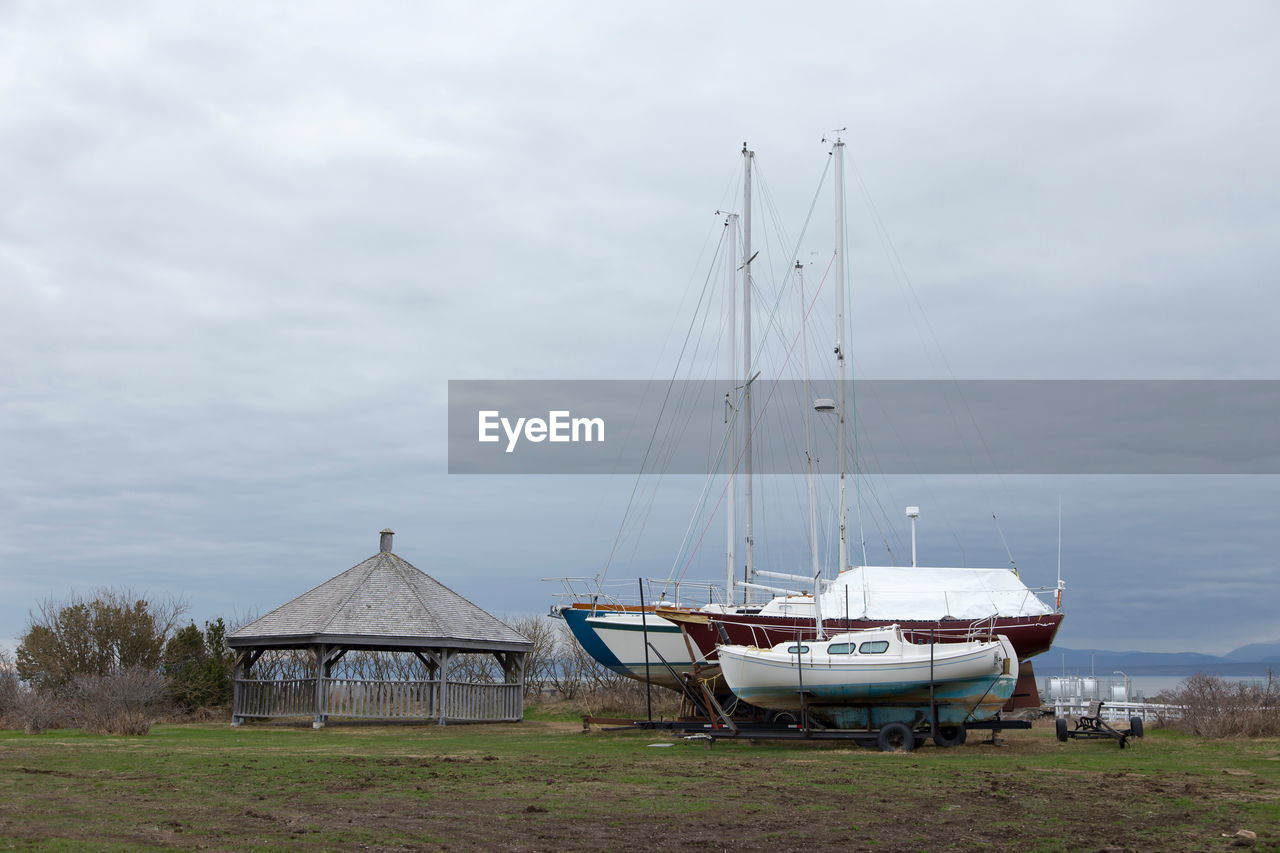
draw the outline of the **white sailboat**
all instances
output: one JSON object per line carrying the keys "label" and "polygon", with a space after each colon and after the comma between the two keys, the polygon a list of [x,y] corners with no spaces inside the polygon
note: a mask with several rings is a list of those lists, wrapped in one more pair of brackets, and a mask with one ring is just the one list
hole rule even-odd
{"label": "white sailboat", "polygon": [[737,645],[718,646],[721,674],[731,690],[737,697],[758,707],[795,712],[803,710],[822,721],[842,729],[883,728],[892,723],[902,723],[913,729],[931,721],[931,709],[937,708],[937,725],[954,727],[994,716],[1009,698],[1016,684],[1017,656],[1007,637],[999,636],[963,642],[918,644],[907,641],[899,625],[835,635],[827,639],[792,641],[765,648]]}

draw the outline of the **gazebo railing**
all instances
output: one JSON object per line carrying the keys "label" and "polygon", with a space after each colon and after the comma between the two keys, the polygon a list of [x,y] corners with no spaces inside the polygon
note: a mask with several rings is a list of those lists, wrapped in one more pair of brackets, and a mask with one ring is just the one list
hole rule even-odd
{"label": "gazebo railing", "polygon": [[329,716],[394,719],[433,719],[439,716],[439,682],[435,680],[409,681],[385,681],[326,678],[325,691],[325,707],[322,713]]}
{"label": "gazebo railing", "polygon": [[265,717],[310,716],[315,713],[316,679],[312,678],[271,680],[236,679],[235,708],[232,713],[240,717]]}
{"label": "gazebo railing", "polygon": [[461,721],[518,720],[522,718],[523,708],[523,686],[519,684],[504,684],[461,682],[449,682],[447,689],[447,719]]}
{"label": "gazebo railing", "polygon": [[306,716],[372,719],[429,720],[442,718],[452,721],[517,721],[523,718],[523,685],[448,681],[444,686],[444,715],[441,714],[441,683],[437,680],[398,681],[334,678],[322,679],[323,706],[317,708],[317,680],[313,678],[272,680],[236,679],[233,716],[246,718]]}

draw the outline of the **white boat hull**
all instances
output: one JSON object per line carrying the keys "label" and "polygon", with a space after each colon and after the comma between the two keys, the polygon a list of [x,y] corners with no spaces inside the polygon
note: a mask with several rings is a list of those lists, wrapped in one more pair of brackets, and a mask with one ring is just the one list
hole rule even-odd
{"label": "white boat hull", "polygon": [[[1016,654],[1006,637],[980,642],[916,645],[903,642],[896,628],[867,631],[799,644],[781,644],[770,649],[728,645],[719,647],[719,661],[726,684],[742,700],[761,707],[795,712],[804,707],[815,716],[843,728],[879,727],[893,721],[917,725],[929,719],[930,702],[937,702],[940,723],[953,724],[991,718],[1013,693],[1018,670]],[[885,653],[828,655],[824,649],[839,642],[861,644],[890,635],[897,636]],[[808,653],[793,653],[799,647]]]}

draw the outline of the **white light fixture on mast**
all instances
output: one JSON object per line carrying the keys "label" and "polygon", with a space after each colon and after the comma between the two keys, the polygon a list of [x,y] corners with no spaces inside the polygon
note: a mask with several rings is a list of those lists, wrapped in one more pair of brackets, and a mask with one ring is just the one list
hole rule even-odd
{"label": "white light fixture on mast", "polygon": [[911,541],[912,567],[917,567],[916,534],[916,521],[920,514],[919,508],[914,506],[910,506],[906,508],[906,516],[911,520]]}

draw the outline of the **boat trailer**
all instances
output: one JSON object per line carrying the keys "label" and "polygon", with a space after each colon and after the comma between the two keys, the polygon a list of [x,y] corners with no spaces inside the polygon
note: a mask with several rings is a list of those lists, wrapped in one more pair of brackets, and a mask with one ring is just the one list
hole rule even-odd
{"label": "boat trailer", "polygon": [[[583,731],[587,732],[594,723],[606,731],[643,730],[679,733],[685,740],[701,740],[709,750],[719,739],[756,741],[763,740],[843,741],[890,752],[909,752],[929,738],[939,747],[955,747],[966,743],[970,731],[990,731],[989,744],[996,745],[998,732],[1011,729],[1031,729],[1030,720],[1011,720],[991,719],[951,725],[945,724],[917,728],[901,722],[892,722],[877,728],[840,729],[826,727],[808,713],[807,692],[801,691],[801,708],[797,711],[770,711],[752,706],[738,707],[737,711],[748,710],[758,715],[753,718],[743,718],[727,711],[702,681],[686,675],[686,694],[699,713],[674,720],[636,720],[583,716]],[[930,701],[926,719],[936,721],[939,703]],[[912,703],[903,707],[920,707]]]}
{"label": "boat trailer", "polygon": [[[913,750],[930,736],[927,730],[916,730],[903,723],[890,723],[878,729],[836,729],[778,719],[770,722],[754,721],[733,721],[732,725],[707,719],[625,721],[618,719],[584,717],[584,732],[593,724],[614,723],[603,727],[603,731],[643,730],[679,733],[685,740],[702,740],[709,750],[717,740],[783,740],[842,741],[890,752],[905,752]],[[931,736],[935,745],[943,747],[958,746],[966,742],[969,731],[987,731],[992,734],[988,743],[995,744],[998,732],[1010,729],[1031,729],[1032,722],[1024,720],[995,720],[971,722],[955,726],[941,726]]]}
{"label": "boat trailer", "polygon": [[1144,734],[1143,719],[1136,716],[1129,718],[1129,729],[1115,729],[1101,717],[1102,700],[1093,700],[1089,704],[1085,714],[1076,718],[1074,728],[1069,727],[1068,718],[1059,716],[1056,720],[1056,735],[1058,740],[1064,743],[1071,739],[1113,739],[1118,741],[1119,748],[1124,749],[1129,738],[1142,738]]}

